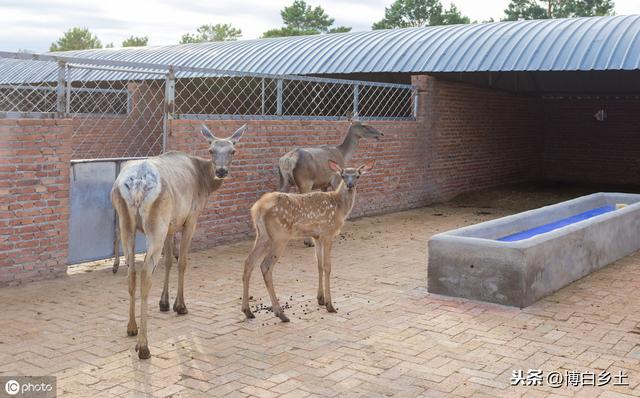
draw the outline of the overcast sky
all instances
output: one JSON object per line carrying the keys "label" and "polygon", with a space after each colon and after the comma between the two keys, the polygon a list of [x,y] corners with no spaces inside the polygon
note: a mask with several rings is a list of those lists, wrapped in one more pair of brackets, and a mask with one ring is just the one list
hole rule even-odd
{"label": "overcast sky", "polygon": [[[128,35],[149,36],[149,45],[176,44],[185,32],[194,32],[199,25],[210,23],[230,23],[242,30],[244,39],[258,38],[265,30],[281,26],[280,10],[285,6],[291,4],[293,0],[212,0],[206,1],[158,0],[0,0],[0,14],[3,20],[3,27],[0,31],[0,50],[14,51],[18,50],[47,51],[50,44],[61,36],[63,32],[74,26],[88,27],[104,44],[112,42],[117,48]],[[384,15],[384,8],[394,0],[306,0],[310,5],[321,5],[331,17],[335,18],[337,25],[352,26],[354,31],[369,30],[373,22],[381,19]],[[483,21],[492,17],[498,21],[510,0],[453,0],[462,12],[473,20]],[[640,0],[615,0],[617,14],[640,14]],[[442,0],[447,7],[450,0]]]}

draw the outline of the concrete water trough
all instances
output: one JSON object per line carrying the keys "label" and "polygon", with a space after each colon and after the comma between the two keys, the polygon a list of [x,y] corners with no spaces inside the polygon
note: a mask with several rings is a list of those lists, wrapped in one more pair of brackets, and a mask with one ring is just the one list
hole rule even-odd
{"label": "concrete water trough", "polygon": [[512,306],[525,307],[578,279],[640,249],[640,194],[596,193],[564,202],[435,235],[428,242],[428,292],[433,293],[479,300]]}

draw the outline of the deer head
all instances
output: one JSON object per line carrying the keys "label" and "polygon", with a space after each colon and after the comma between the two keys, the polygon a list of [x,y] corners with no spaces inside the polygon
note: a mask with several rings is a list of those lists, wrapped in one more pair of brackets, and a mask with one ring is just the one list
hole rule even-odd
{"label": "deer head", "polygon": [[357,113],[349,113],[348,120],[351,124],[350,129],[358,138],[374,138],[379,141],[381,137],[385,135],[382,132],[372,126],[361,122],[359,118]]}
{"label": "deer head", "polygon": [[372,160],[367,161],[365,164],[357,168],[346,168],[342,169],[335,161],[329,160],[328,163],[331,170],[339,174],[342,180],[349,191],[352,191],[355,187],[357,182],[361,175],[369,172],[373,167],[375,162]]}
{"label": "deer head", "polygon": [[228,138],[216,138],[207,127],[203,123],[201,131],[203,136],[209,143],[209,152],[211,155],[215,178],[223,179],[229,176],[229,170],[235,150],[235,146],[247,128],[246,124],[241,127]]}

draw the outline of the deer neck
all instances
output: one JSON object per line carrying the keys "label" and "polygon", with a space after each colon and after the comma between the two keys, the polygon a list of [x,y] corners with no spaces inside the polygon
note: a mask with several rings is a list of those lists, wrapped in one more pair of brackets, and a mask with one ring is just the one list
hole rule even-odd
{"label": "deer neck", "polygon": [[358,147],[359,137],[357,137],[352,126],[351,125],[342,143],[336,147],[342,154],[346,165],[349,161]]}
{"label": "deer neck", "polygon": [[202,192],[208,195],[220,188],[223,182],[223,179],[216,178],[215,176],[213,164],[211,160],[195,157],[193,158],[198,173],[199,181],[199,188],[205,192]]}
{"label": "deer neck", "polygon": [[345,219],[351,211],[355,201],[356,189],[355,187],[351,190],[349,190],[344,182],[342,180],[337,190],[333,192],[337,199],[339,205],[339,209],[343,212]]}

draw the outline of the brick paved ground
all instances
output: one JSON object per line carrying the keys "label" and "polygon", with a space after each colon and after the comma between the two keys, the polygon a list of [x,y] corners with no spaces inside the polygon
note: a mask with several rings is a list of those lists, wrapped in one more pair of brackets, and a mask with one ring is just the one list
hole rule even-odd
{"label": "brick paved ground", "polygon": [[[114,276],[109,269],[99,267],[63,278],[0,290],[0,375],[57,375],[61,397],[170,396],[256,396],[260,397],[363,396],[491,397],[500,396],[548,396],[605,397],[640,396],[640,314],[637,310],[640,299],[640,254],[633,255],[579,281],[524,310],[426,294],[426,242],[433,233],[510,213],[529,204],[523,197],[509,197],[492,209],[443,205],[350,222],[334,249],[333,296],[339,313],[330,314],[318,309],[315,299],[316,268],[311,250],[296,242],[275,269],[275,282],[280,298],[290,303],[291,324],[282,324],[269,313],[259,313],[254,321],[246,321],[240,310],[242,262],[252,242],[247,241],[191,254],[187,277],[186,300],[190,313],[183,316],[158,312],[162,269],[155,275],[151,298],[150,338],[151,360],[139,361],[133,349],[136,339],[126,337],[127,308],[126,267]],[[631,386],[563,388],[509,386],[512,370],[541,369],[545,371],[625,371]],[[252,280],[253,305],[269,300],[258,270]],[[171,294],[175,297],[175,274]]]}

